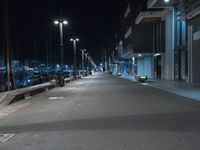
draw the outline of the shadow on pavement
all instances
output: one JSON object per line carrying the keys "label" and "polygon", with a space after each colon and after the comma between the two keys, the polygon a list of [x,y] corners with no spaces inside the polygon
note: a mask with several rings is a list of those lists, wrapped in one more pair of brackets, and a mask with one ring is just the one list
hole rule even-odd
{"label": "shadow on pavement", "polygon": [[73,131],[80,130],[124,130],[159,131],[178,132],[200,132],[200,111],[195,111],[191,112],[181,112],[165,114],[146,114],[142,115],[124,116],[111,117],[101,118],[86,119],[76,120],[70,120],[64,121],[50,122],[30,124],[11,126],[0,127],[0,133],[22,133],[27,132],[42,131],[46,132],[51,131],[69,130]]}

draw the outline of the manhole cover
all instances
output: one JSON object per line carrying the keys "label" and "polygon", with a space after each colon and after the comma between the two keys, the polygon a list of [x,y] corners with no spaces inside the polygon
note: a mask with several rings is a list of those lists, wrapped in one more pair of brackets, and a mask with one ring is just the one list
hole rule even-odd
{"label": "manhole cover", "polygon": [[11,139],[15,134],[0,134],[0,142],[4,143]]}
{"label": "manhole cover", "polygon": [[49,97],[50,100],[59,100],[60,98],[60,100],[64,98],[65,97]]}

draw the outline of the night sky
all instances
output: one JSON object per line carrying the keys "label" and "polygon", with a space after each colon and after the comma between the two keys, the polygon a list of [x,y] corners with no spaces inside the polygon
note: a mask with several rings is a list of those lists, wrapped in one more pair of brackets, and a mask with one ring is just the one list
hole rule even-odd
{"label": "night sky", "polygon": [[[47,55],[46,50],[46,41],[50,39],[52,40],[51,47],[52,45],[53,62],[56,61],[56,55],[59,60],[59,27],[53,24],[53,21],[61,16],[67,19],[69,23],[64,29],[64,41],[65,45],[64,52],[65,63],[72,63],[73,54],[72,43],[68,40],[72,37],[79,37],[80,41],[77,48],[78,52],[82,48],[87,48],[93,58],[98,61],[100,60],[101,52],[101,48],[109,44],[109,42],[116,32],[120,22],[119,19],[122,11],[123,5],[123,0],[55,0],[11,0],[10,5],[11,10],[10,15],[12,39],[14,54],[13,54],[15,58],[24,59],[30,58],[32,59],[36,58],[44,61]],[[49,46],[49,42],[47,45]]]}

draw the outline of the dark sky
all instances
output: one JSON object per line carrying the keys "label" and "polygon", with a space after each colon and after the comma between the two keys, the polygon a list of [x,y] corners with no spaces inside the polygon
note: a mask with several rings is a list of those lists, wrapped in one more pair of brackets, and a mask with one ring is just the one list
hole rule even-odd
{"label": "dark sky", "polygon": [[[52,41],[52,50],[53,56],[59,55],[59,28],[53,24],[54,19],[59,18],[62,10],[62,16],[68,20],[69,24],[64,28],[64,32],[65,50],[64,49],[66,63],[71,63],[73,55],[72,54],[72,43],[69,42],[69,39],[76,36],[80,38],[80,41],[76,50],[80,50],[80,48],[84,48],[88,49],[94,59],[99,60],[101,52],[100,51],[102,47],[108,44],[117,29],[119,22],[120,15],[123,7],[123,0],[11,0],[11,12],[12,32],[12,36],[15,53],[15,57],[22,58],[32,58],[37,57],[40,59],[44,59],[46,56],[46,40],[51,37]],[[37,44],[37,52],[35,51],[34,46],[35,40]]]}

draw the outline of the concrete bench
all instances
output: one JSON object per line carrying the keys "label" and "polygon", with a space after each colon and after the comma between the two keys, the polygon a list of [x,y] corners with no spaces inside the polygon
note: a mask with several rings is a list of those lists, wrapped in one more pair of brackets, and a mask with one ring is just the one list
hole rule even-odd
{"label": "concrete bench", "polygon": [[137,77],[136,75],[136,80],[141,83],[145,83],[148,79],[149,78],[145,75],[138,75]]}
{"label": "concrete bench", "polygon": [[53,88],[57,86],[56,85],[55,83],[44,83],[46,84],[42,84],[38,85],[25,88],[19,89],[12,91],[6,92],[6,96],[4,96],[4,99],[1,99],[0,104],[1,105],[8,105],[12,103],[20,100],[29,98],[29,97],[33,96],[42,92],[48,91],[48,90]]}

